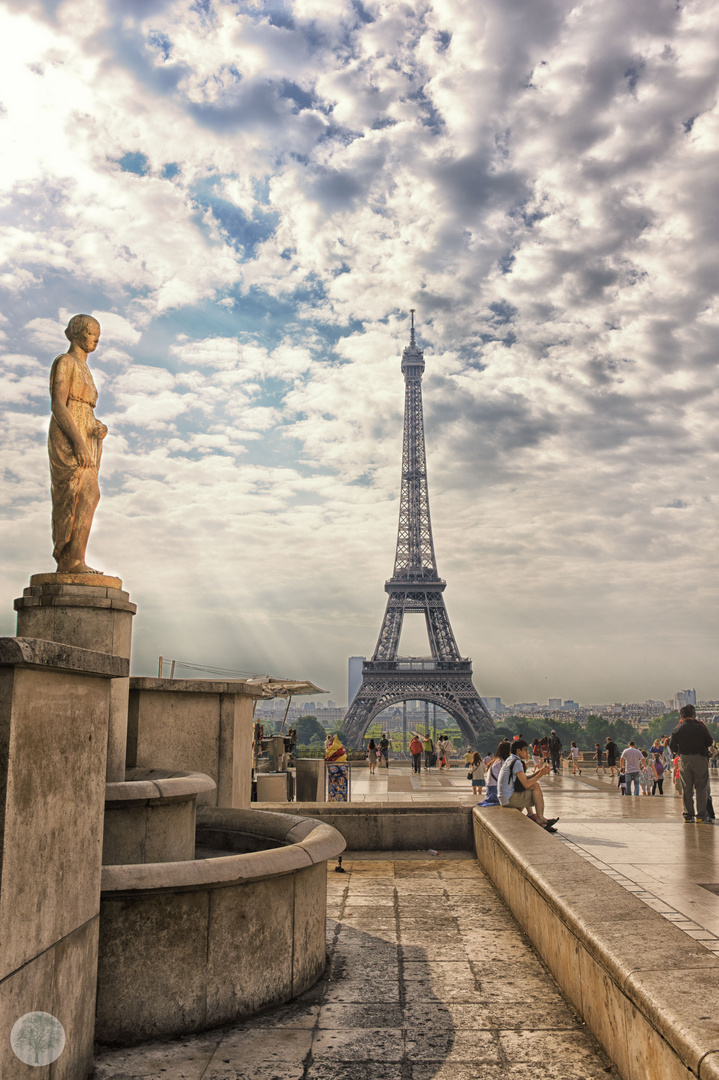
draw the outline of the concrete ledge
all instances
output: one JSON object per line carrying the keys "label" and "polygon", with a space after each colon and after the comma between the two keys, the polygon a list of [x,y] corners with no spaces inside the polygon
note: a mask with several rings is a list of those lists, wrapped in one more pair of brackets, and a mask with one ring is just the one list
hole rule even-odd
{"label": "concrete ledge", "polygon": [[204,679],[174,679],[151,677],[132,677],[130,681],[130,689],[134,691],[154,691],[176,693],[224,694],[245,695],[253,697],[264,697],[262,684],[248,680],[233,680],[229,681]]}
{"label": "concrete ledge", "polygon": [[[719,959],[646,905],[517,812],[502,808],[475,808],[473,812],[475,846],[478,860],[563,989],[626,1080],[692,1080],[715,1080],[719,1075],[719,1023],[712,1008],[719,990]],[[646,944],[656,942],[656,962],[646,959]]]}
{"label": "concrete ledge", "polygon": [[461,806],[455,802],[433,803],[359,803],[355,804],[317,803],[268,803],[262,805],[274,813],[314,818],[331,826],[344,837],[348,851],[393,850],[473,850],[471,806]]}
{"label": "concrete ledge", "polygon": [[141,799],[166,801],[195,795],[205,791],[213,791],[216,786],[214,781],[206,774],[195,772],[173,772],[162,770],[132,769],[127,771],[125,781],[106,783],[106,802],[120,803],[125,801],[133,803]]}
{"label": "concrete ledge", "polygon": [[123,678],[129,676],[129,660],[125,657],[88,650],[52,641],[26,637],[0,637],[0,666],[26,667],[112,678]]}
{"label": "concrete ledge", "polygon": [[[226,887],[290,873],[305,867],[325,862],[344,851],[345,843],[336,830],[321,822],[310,822],[308,829],[302,820],[293,816],[288,829],[283,816],[262,811],[204,808],[198,815],[198,841],[218,849],[227,848],[233,835],[258,837],[263,842],[279,841],[281,845],[270,849],[178,862],[105,866],[102,872],[102,894],[134,894],[152,891],[181,891]],[[284,839],[299,826],[305,834],[300,841]]]}

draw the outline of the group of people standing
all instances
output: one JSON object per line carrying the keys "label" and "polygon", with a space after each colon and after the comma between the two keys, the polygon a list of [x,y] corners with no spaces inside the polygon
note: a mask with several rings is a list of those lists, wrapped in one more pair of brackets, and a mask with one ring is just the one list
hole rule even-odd
{"label": "group of people standing", "polygon": [[[423,736],[419,733],[413,732],[409,748],[412,759],[412,772],[419,775],[422,768],[422,761],[424,757],[424,768],[428,770],[435,766],[444,769],[450,769],[450,757],[454,750],[453,742],[446,736],[439,739],[436,746],[428,731]],[[378,744],[373,738],[369,740],[366,755],[368,762],[370,775],[374,775],[377,765],[388,767],[388,761],[391,745],[387,733],[383,733]]]}

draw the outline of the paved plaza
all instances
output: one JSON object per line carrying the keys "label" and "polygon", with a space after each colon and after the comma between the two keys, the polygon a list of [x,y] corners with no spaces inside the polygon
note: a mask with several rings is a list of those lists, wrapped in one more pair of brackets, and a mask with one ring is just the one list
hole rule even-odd
{"label": "paved plaza", "polygon": [[388,1080],[524,1080],[529,1074],[541,1080],[605,1080],[610,1064],[566,1001],[471,855],[463,853],[428,859],[407,853],[405,857],[346,857],[347,874],[329,872],[328,969],[320,983],[295,1003],[216,1033],[104,1054],[97,1063],[97,1080]]}
{"label": "paved plaza", "polygon": [[[324,978],[299,1001],[221,1031],[126,1050],[108,1051],[98,1057],[96,1080],[431,1080],[590,1080],[616,1073],[569,1005],[469,852],[354,853],[345,855],[346,875],[329,871],[328,968]],[[592,772],[578,777],[563,775],[544,781],[549,813],[560,814],[558,848],[570,847],[708,949],[719,953],[719,869],[716,857],[719,828],[685,825],[673,789],[663,796],[622,797],[608,781]],[[448,800],[475,803],[463,770],[413,780],[409,768],[354,782],[354,798],[391,802]],[[411,790],[392,792],[393,780],[410,781]]]}
{"label": "paved plaza", "polygon": [[[682,819],[682,803],[668,780],[663,796],[622,796],[607,775],[597,776],[593,767],[576,776],[564,773],[542,780],[549,816],[559,816],[558,839],[641,898],[644,902],[719,955],[719,825],[685,825]],[[434,769],[413,777],[410,768],[378,769],[372,778],[365,770],[357,770],[352,783],[352,801],[419,803],[455,799],[464,806],[477,804],[463,767],[439,773]],[[713,773],[718,791],[717,773]]]}

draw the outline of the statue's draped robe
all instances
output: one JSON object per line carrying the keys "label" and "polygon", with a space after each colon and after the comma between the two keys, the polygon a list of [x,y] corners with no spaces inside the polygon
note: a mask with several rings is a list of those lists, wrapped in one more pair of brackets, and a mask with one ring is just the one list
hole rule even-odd
{"label": "statue's draped robe", "polygon": [[[79,465],[72,443],[52,416],[49,427],[48,444],[51,478],[53,553],[56,561],[71,537],[83,482],[95,475],[94,469]],[[70,370],[69,391],[66,405],[95,463],[95,469],[99,468],[102,445],[102,440],[95,436],[96,423],[93,410],[97,400],[97,391],[90,371],[86,363],[77,360],[67,354],[62,354],[53,361],[50,377],[50,393],[52,397],[58,364],[65,360]]]}

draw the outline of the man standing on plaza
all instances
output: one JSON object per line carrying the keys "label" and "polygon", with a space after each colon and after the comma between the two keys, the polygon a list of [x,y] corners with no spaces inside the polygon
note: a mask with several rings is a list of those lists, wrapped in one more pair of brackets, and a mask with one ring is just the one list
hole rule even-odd
{"label": "man standing on plaza", "polygon": [[685,822],[693,823],[695,819],[694,796],[696,791],[696,823],[707,823],[707,796],[709,776],[709,749],[713,740],[706,726],[696,718],[695,706],[686,704],[680,710],[680,723],[672,731],[669,745],[672,751],[680,756],[679,773],[682,784],[684,815]]}
{"label": "man standing on plaza", "polygon": [[560,760],[562,748],[562,744],[555,730],[552,730],[548,743],[550,752],[552,769],[554,774],[558,774],[560,767]]}
{"label": "man standing on plaza", "polygon": [[421,760],[423,749],[423,744],[417,733],[414,731],[412,740],[409,745],[409,749],[412,756],[412,767],[413,773],[418,774],[421,772]]}
{"label": "man standing on plaza", "polygon": [[388,769],[388,757],[390,746],[390,742],[386,732],[383,732],[379,745],[380,753],[380,768],[383,760],[386,769]]}
{"label": "man standing on plaza", "polygon": [[610,769],[610,778],[614,778],[614,771],[616,767],[617,752],[617,747],[611,737],[607,735],[606,740],[606,744],[607,764]]}
{"label": "man standing on plaza", "polygon": [[425,768],[427,771],[431,767],[432,761],[432,757],[434,750],[434,744],[429,732],[426,732],[423,742],[423,746],[425,762]]}
{"label": "man standing on plaza", "polygon": [[634,741],[630,741],[628,746],[621,755],[620,768],[621,774],[621,763],[624,763],[624,768],[626,779],[626,786],[625,790],[628,795],[632,795],[632,785],[634,785],[634,790],[633,794],[639,796],[640,792],[640,769],[644,761],[644,757],[641,751],[636,748]]}

